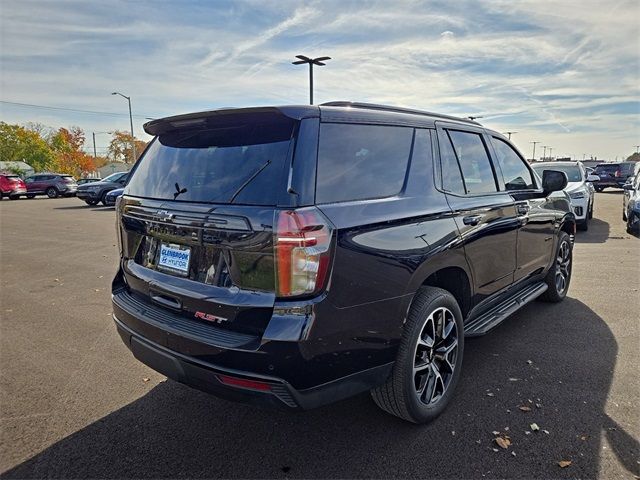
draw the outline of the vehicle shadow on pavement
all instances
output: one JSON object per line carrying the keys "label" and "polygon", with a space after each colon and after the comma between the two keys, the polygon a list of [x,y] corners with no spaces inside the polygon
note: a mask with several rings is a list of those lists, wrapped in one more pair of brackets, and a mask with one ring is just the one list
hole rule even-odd
{"label": "vehicle shadow on pavement", "polygon": [[610,224],[603,220],[596,218],[592,218],[589,222],[589,231],[580,231],[576,232],[575,239],[575,243],[604,243],[609,238],[610,232]]}
{"label": "vehicle shadow on pavement", "polygon": [[96,206],[92,205],[82,204],[80,205],[53,207],[54,210],[83,210],[97,209],[101,206],[95,205]]}
{"label": "vehicle shadow on pavement", "polygon": [[[4,474],[2,478],[69,477],[97,478],[102,477],[135,478],[143,477],[274,478],[298,477],[317,478],[377,477],[382,478],[476,478],[487,477],[566,478],[594,478],[600,475],[600,456],[605,445],[628,471],[638,476],[638,442],[604,412],[619,347],[606,323],[582,302],[568,298],[561,304],[532,303],[485,337],[467,341],[463,374],[454,399],[442,416],[426,427],[408,424],[380,411],[366,394],[312,411],[295,413],[265,410],[225,402],[171,381],[161,382],[143,397],[62,440]],[[494,430],[510,436],[511,446],[505,451],[494,442]],[[561,469],[557,462],[571,460],[571,466]],[[534,422],[541,430],[532,432]]]}

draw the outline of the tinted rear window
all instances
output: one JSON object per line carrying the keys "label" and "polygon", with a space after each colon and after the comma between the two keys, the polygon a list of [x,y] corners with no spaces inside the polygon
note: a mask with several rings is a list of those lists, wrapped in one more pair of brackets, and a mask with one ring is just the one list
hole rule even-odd
{"label": "tinted rear window", "polygon": [[212,128],[202,127],[196,130],[176,130],[160,136],[155,139],[138,164],[128,184],[127,195],[181,201],[248,204],[253,205],[276,205],[278,197],[286,190],[286,168],[289,149],[296,122],[284,116],[270,114],[235,122],[231,119],[228,123],[219,124]]}
{"label": "tinted rear window", "polygon": [[596,172],[600,171],[601,172],[614,172],[620,169],[620,165],[618,164],[613,164],[609,165],[600,165],[596,166]]}
{"label": "tinted rear window", "polygon": [[344,124],[322,124],[320,130],[320,141],[318,155],[316,203],[327,203],[386,197],[398,194],[403,187],[411,148],[413,132],[412,128],[402,127]]}

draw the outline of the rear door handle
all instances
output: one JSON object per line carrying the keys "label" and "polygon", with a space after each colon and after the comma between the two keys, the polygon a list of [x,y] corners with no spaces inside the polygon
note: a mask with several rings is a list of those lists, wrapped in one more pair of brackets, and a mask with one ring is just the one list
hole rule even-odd
{"label": "rear door handle", "polygon": [[471,216],[467,216],[463,217],[463,223],[466,225],[474,226],[479,224],[483,216],[479,215],[469,215]]}

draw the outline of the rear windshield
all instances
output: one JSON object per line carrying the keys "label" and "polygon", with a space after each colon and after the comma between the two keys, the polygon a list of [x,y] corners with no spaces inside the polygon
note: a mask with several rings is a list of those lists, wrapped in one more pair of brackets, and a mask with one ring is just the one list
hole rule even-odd
{"label": "rear windshield", "polygon": [[617,164],[611,164],[609,165],[600,165],[596,166],[596,172],[614,172],[619,170],[621,165]]}
{"label": "rear windshield", "polygon": [[289,150],[296,122],[283,115],[256,115],[250,120],[244,118],[242,122],[231,120],[224,124],[215,125],[211,128],[201,127],[196,130],[177,130],[161,135],[154,140],[138,164],[128,185],[127,194],[133,196],[181,201],[198,202],[232,203],[252,205],[276,205],[278,198],[286,189],[286,169]]}
{"label": "rear windshield", "polygon": [[532,168],[542,177],[543,170],[551,170],[564,172],[567,176],[569,182],[578,182],[582,181],[582,174],[580,168],[576,165],[553,165],[533,165]]}

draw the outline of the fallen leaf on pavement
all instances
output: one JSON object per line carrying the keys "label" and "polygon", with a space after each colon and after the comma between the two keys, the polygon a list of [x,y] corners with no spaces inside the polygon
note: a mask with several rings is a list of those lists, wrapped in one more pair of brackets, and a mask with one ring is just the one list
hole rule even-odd
{"label": "fallen leaf on pavement", "polygon": [[539,426],[535,423],[532,423],[530,426],[531,430],[534,431],[538,431],[540,430]]}
{"label": "fallen leaf on pavement", "polygon": [[496,436],[500,435],[500,432],[496,431],[492,431],[492,434]]}
{"label": "fallen leaf on pavement", "polygon": [[490,397],[494,397],[496,395],[493,393],[487,393],[486,395]]}
{"label": "fallen leaf on pavement", "polygon": [[531,365],[533,362],[531,360],[527,360],[527,364]]}
{"label": "fallen leaf on pavement", "polygon": [[509,445],[511,445],[510,439],[501,437],[496,437],[495,440],[496,444],[502,448],[504,449],[508,449]]}
{"label": "fallen leaf on pavement", "polygon": [[571,465],[572,463],[572,461],[566,460],[561,460],[563,461],[559,461],[558,464],[561,468],[565,468]]}
{"label": "fallen leaf on pavement", "polygon": [[528,412],[531,411],[531,408],[527,406],[520,406],[519,409],[524,412]]}
{"label": "fallen leaf on pavement", "polygon": [[145,383],[150,381],[150,378],[145,378],[147,377],[143,378],[143,382],[145,382]]}
{"label": "fallen leaf on pavement", "polygon": [[512,451],[511,454],[512,456],[516,456],[516,452],[514,451]]}

